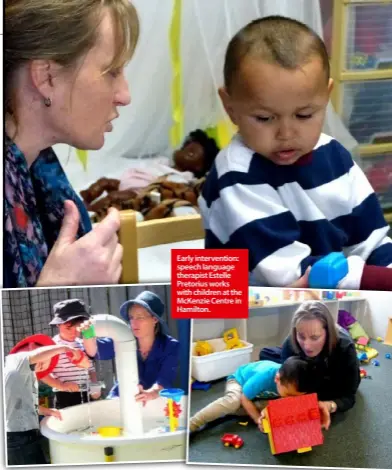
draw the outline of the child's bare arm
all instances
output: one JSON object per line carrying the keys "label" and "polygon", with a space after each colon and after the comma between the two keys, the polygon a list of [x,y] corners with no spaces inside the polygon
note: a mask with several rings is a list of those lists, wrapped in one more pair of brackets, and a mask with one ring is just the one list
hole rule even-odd
{"label": "child's bare arm", "polygon": [[247,398],[243,393],[241,396],[241,404],[247,413],[253,420],[258,426],[259,419],[260,413],[259,411],[253,402]]}

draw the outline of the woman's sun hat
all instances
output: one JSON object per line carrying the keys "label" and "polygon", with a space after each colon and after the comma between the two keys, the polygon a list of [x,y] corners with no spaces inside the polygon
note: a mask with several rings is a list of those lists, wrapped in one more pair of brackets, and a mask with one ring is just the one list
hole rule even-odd
{"label": "woman's sun hat", "polygon": [[135,299],[126,301],[120,308],[120,313],[124,320],[129,323],[129,319],[128,314],[129,308],[133,305],[138,305],[146,309],[152,316],[158,320],[160,327],[161,333],[168,336],[169,334],[168,326],[162,317],[164,313],[165,308],[163,303],[159,296],[152,292],[148,291],[142,291]]}

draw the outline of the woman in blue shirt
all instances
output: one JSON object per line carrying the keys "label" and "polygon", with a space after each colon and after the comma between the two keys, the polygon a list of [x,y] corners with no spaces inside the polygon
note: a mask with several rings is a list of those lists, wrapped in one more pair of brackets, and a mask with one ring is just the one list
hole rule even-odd
{"label": "woman in blue shirt", "polygon": [[[138,348],[137,353],[137,359],[139,375],[139,393],[136,400],[144,402],[158,398],[160,389],[173,387],[177,375],[179,364],[179,342],[168,334],[168,327],[162,318],[164,311],[164,305],[161,299],[155,294],[149,291],[144,291],[135,298],[124,303],[120,309],[121,316],[128,322],[137,341]],[[115,355],[113,341],[109,338],[97,338],[97,345],[98,351],[96,359],[103,360],[113,359]],[[117,382],[110,392],[107,398],[113,398],[119,396],[119,388]]]}

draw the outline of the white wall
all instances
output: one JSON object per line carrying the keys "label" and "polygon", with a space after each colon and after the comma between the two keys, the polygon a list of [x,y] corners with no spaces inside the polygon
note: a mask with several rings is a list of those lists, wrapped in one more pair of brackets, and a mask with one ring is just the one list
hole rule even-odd
{"label": "white wall", "polygon": [[361,320],[361,323],[365,330],[371,337],[375,338],[379,336],[384,339],[386,334],[387,328],[388,320],[392,315],[392,292],[362,291],[362,297],[366,298],[368,302],[368,314],[365,319]]}

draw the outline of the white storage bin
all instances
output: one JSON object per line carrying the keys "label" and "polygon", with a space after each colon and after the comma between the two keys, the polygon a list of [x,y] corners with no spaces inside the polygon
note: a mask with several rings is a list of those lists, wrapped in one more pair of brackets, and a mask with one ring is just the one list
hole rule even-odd
{"label": "white storage bin", "polygon": [[240,341],[245,345],[244,347],[230,350],[226,350],[226,344],[222,338],[217,338],[208,340],[212,347],[214,352],[210,354],[202,356],[195,356],[194,353],[196,342],[192,343],[192,377],[201,382],[207,382],[225,377],[235,372],[235,371],[239,366],[250,363],[254,345],[242,340]]}

